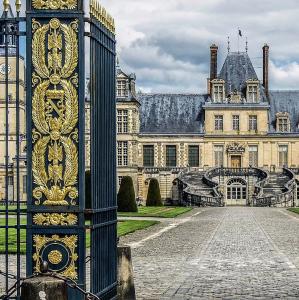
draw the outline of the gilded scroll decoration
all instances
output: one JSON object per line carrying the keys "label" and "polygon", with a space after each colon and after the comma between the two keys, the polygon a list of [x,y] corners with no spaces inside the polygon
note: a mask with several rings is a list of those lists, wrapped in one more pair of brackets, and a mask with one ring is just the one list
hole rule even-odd
{"label": "gilded scroll decoration", "polygon": [[66,235],[63,237],[56,235],[49,236],[43,235],[34,235],[33,237],[35,252],[33,255],[33,260],[35,264],[34,268],[35,272],[41,272],[41,265],[42,261],[49,261],[49,270],[54,272],[58,272],[62,275],[66,277],[74,280],[78,278],[76,263],[78,259],[78,256],[76,252],[78,238],[77,235]]}
{"label": "gilded scroll decoration", "polygon": [[78,221],[78,217],[74,214],[70,213],[36,213],[38,214],[34,214],[33,219],[34,224],[39,225],[48,226],[52,225],[53,226],[63,226],[76,225]]}
{"label": "gilded scroll decoration", "polygon": [[32,3],[33,8],[38,9],[50,10],[67,9],[73,9],[77,8],[77,0],[33,0]]}
{"label": "gilded scroll decoration", "polygon": [[33,195],[36,205],[77,205],[78,191],[77,187],[78,177],[78,88],[78,74],[76,70],[78,66],[78,19],[66,25],[53,17],[48,23],[43,25],[34,19],[32,23],[33,36],[32,47],[32,63],[34,68],[32,79],[33,94],[32,101],[32,116],[34,127],[32,131],[33,152],[32,157],[32,166],[34,182]]}

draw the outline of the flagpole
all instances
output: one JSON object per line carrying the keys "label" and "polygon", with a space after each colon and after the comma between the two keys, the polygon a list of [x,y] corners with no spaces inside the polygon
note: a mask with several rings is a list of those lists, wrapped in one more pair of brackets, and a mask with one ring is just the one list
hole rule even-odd
{"label": "flagpole", "polygon": [[238,26],[238,55],[240,52],[240,29]]}

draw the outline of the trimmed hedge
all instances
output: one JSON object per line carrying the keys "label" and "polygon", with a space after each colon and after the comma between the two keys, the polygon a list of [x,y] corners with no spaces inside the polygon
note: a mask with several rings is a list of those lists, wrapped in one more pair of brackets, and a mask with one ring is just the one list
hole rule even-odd
{"label": "trimmed hedge", "polygon": [[138,211],[135,197],[135,193],[132,179],[130,176],[126,176],[122,178],[118,194],[117,195],[117,199],[118,211],[123,212],[136,212]]}
{"label": "trimmed hedge", "polygon": [[146,203],[146,206],[163,206],[163,203],[162,203],[160,191],[159,184],[158,180],[154,178],[153,177],[150,181],[148,191]]}

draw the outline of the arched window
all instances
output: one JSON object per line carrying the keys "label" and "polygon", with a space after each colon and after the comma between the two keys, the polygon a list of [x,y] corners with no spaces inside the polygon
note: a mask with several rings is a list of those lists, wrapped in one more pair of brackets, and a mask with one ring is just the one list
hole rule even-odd
{"label": "arched window", "polygon": [[227,183],[227,199],[230,200],[240,200],[247,199],[247,184],[245,180],[241,178],[231,178],[233,179],[229,179]]}

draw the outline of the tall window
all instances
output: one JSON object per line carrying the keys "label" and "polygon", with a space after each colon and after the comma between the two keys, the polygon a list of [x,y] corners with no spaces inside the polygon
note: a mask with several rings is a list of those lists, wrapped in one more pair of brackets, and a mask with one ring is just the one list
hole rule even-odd
{"label": "tall window", "polygon": [[167,145],[166,148],[166,166],[169,167],[175,167],[176,165],[176,146],[174,145]]}
{"label": "tall window", "polygon": [[23,177],[23,193],[27,193],[27,175],[23,175],[22,179]]}
{"label": "tall window", "polygon": [[188,149],[189,166],[192,167],[199,167],[199,146],[194,145],[190,145]]}
{"label": "tall window", "polygon": [[256,131],[257,129],[257,117],[256,115],[253,115],[249,116],[249,130],[253,130]]}
{"label": "tall window", "polygon": [[120,97],[127,97],[128,95],[127,87],[127,83],[126,80],[118,80],[117,83],[117,96]]}
{"label": "tall window", "polygon": [[232,123],[233,130],[235,130],[239,131],[240,127],[239,120],[239,115],[233,115],[233,125]]}
{"label": "tall window", "polygon": [[278,125],[278,131],[283,132],[288,132],[289,130],[289,121],[288,117],[279,117],[277,121]]}
{"label": "tall window", "polygon": [[214,102],[221,102],[223,101],[224,93],[224,89],[223,85],[213,85],[214,98]]}
{"label": "tall window", "polygon": [[253,167],[258,167],[258,146],[249,146],[249,165]]}
{"label": "tall window", "polygon": [[258,102],[258,96],[257,87],[258,89],[257,85],[249,85],[248,88],[248,102]]}
{"label": "tall window", "polygon": [[117,157],[118,166],[127,166],[128,164],[128,142],[124,141],[118,141],[117,144],[117,149],[118,159]]}
{"label": "tall window", "polygon": [[144,145],[143,148],[143,165],[146,167],[153,167],[154,165],[154,146],[152,145]]}
{"label": "tall window", "polygon": [[214,146],[214,153],[215,163],[215,167],[219,167],[223,166],[223,157],[224,153],[223,149],[224,150],[223,146]]}
{"label": "tall window", "polygon": [[223,116],[221,115],[215,115],[215,130],[222,131],[223,131]]}
{"label": "tall window", "polygon": [[278,148],[279,156],[279,167],[283,167],[288,165],[288,146],[286,145],[279,145],[279,150]]}
{"label": "tall window", "polygon": [[117,129],[118,133],[127,133],[128,131],[128,110],[117,109]]}

